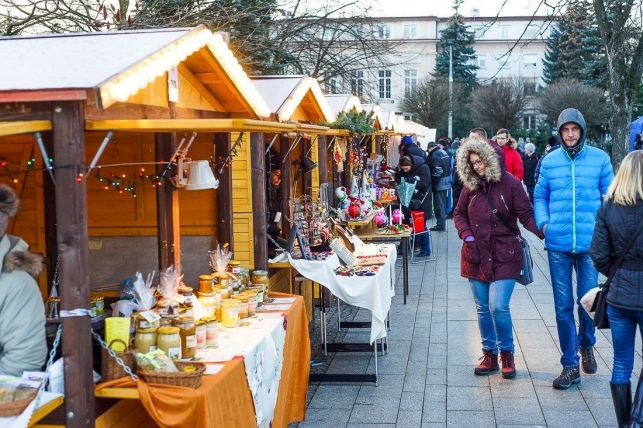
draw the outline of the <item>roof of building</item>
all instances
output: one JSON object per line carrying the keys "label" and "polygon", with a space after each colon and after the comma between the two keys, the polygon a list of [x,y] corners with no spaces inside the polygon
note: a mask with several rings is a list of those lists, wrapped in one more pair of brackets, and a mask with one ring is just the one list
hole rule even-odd
{"label": "roof of building", "polygon": [[331,108],[336,115],[340,112],[347,112],[353,110],[360,112],[364,109],[358,97],[351,94],[327,94],[325,96]]}

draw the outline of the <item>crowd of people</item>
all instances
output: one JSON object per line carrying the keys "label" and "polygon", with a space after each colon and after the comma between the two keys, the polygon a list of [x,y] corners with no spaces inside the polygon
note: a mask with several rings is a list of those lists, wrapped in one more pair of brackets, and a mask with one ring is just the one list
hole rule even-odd
{"label": "crowd of people", "polygon": [[[528,231],[543,240],[547,251],[561,355],[561,373],[551,381],[555,389],[566,389],[581,382],[581,371],[592,375],[598,371],[593,349],[596,342],[594,321],[580,303],[581,298],[598,285],[598,273],[611,274],[611,285],[607,294],[608,315],[614,347],[614,362],[610,386],[619,427],[639,426],[643,421],[643,389],[640,382],[633,402],[630,389],[637,325],[643,338],[643,235],[636,230],[643,219],[643,150],[634,150],[623,160],[615,178],[610,158],[604,151],[588,144],[586,123],[580,111],[569,107],[560,113],[557,124],[558,134],[549,138],[544,152],[540,156],[531,141],[516,142],[507,129],[499,129],[491,139],[483,128],[474,128],[464,140],[442,138],[428,144],[426,153],[409,136],[402,139],[400,165],[410,165],[410,172],[397,174],[396,179],[415,179],[424,202],[422,206],[426,220],[435,215],[436,224],[430,231],[446,231],[446,218],[452,215],[461,243],[461,275],[469,280],[477,311],[483,357],[474,370],[474,375],[487,375],[500,371],[503,378],[510,379],[516,376],[510,300],[516,282],[523,270],[523,241],[518,222]],[[420,256],[428,255],[428,245],[422,244]]]}

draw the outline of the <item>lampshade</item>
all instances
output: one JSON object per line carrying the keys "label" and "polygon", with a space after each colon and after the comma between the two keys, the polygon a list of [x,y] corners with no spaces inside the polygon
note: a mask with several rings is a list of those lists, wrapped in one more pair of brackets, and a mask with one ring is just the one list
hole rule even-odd
{"label": "lampshade", "polygon": [[187,183],[184,189],[188,190],[217,189],[219,186],[219,182],[214,175],[207,160],[200,160],[196,161],[189,161],[187,166],[189,170],[189,178]]}
{"label": "lampshade", "polygon": [[318,164],[315,162],[309,157],[305,157],[301,163],[301,168],[303,173],[308,173],[314,170],[314,169],[318,167]]}

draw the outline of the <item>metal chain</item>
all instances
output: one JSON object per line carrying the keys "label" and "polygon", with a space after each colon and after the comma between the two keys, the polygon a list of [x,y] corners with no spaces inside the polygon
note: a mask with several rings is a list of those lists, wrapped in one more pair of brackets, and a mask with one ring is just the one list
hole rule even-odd
{"label": "metal chain", "polygon": [[108,353],[110,357],[114,358],[118,365],[130,376],[133,381],[138,381],[138,377],[132,371],[117,354],[116,352],[109,347],[107,343],[103,340],[99,334],[97,334],[92,328],[91,333],[95,340],[98,341],[102,348],[104,348]]}
{"label": "metal chain", "polygon": [[267,233],[267,238],[278,248],[276,249],[285,250],[285,249],[278,243],[268,234]]}
{"label": "metal chain", "polygon": [[53,363],[58,348],[60,344],[62,333],[62,326],[60,323],[57,328],[56,335],[47,361],[43,379],[38,392],[35,403],[35,410],[39,407],[42,396],[41,392],[45,391],[50,375],[50,369]]}

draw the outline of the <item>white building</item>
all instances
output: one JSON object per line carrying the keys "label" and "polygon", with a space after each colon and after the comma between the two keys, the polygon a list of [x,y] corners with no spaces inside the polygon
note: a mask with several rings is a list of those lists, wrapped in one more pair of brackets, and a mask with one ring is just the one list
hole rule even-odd
{"label": "white building", "polygon": [[[365,102],[379,104],[384,112],[404,113],[400,107],[402,99],[417,86],[418,82],[426,78],[434,71],[440,34],[448,25],[448,18],[440,18],[433,16],[418,16],[420,17],[376,18],[374,37],[386,39],[399,44],[397,51],[391,57],[391,62],[397,64],[385,69],[369,69],[354,71],[349,81],[341,82],[331,79],[325,84],[328,93],[337,93],[343,90],[358,96]],[[479,82],[486,83],[499,78],[520,79],[527,89],[528,94],[533,94],[539,86],[544,86],[542,79],[542,61],[545,51],[549,30],[548,25],[549,17],[469,17],[464,20],[475,33],[476,41],[474,45],[478,58],[479,69],[477,73]],[[535,127],[535,106],[530,100],[523,122],[523,127]]]}

